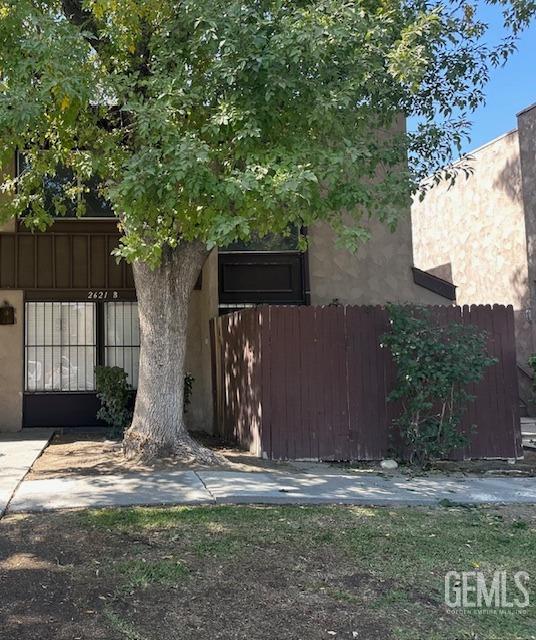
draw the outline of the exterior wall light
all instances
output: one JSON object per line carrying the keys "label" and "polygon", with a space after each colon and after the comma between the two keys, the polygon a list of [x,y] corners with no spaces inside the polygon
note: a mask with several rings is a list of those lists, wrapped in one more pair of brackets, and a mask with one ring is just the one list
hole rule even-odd
{"label": "exterior wall light", "polygon": [[6,301],[0,306],[0,325],[15,325],[15,308]]}

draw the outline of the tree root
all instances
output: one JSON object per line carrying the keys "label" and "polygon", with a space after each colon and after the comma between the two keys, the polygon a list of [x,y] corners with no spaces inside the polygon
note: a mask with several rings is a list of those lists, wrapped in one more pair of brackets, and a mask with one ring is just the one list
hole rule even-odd
{"label": "tree root", "polygon": [[207,466],[220,466],[226,464],[226,460],[220,455],[196,441],[185,431],[176,435],[172,442],[155,439],[131,427],[125,433],[122,445],[124,455],[129,460],[140,462],[151,462],[156,459],[169,458],[175,458],[186,464],[197,464]]}

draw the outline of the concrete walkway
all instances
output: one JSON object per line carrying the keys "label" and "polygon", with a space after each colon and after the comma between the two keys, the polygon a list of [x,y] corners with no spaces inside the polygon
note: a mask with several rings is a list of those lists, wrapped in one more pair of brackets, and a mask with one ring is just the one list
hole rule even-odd
{"label": "concrete walkway", "polygon": [[9,506],[9,512],[38,511],[71,508],[137,505],[261,503],[268,504],[320,504],[433,505],[444,499],[462,503],[515,503],[536,504],[536,478],[474,477],[432,475],[409,479],[402,475],[382,476],[372,474],[306,473],[291,474],[274,472],[184,471],[167,471],[156,473],[131,473],[91,476],[71,476],[63,478],[25,481],[20,484]]}
{"label": "concrete walkway", "polygon": [[4,434],[0,437],[0,517],[2,516],[13,494],[36,459],[42,452],[47,445],[53,433],[51,429],[36,429],[20,433]]}

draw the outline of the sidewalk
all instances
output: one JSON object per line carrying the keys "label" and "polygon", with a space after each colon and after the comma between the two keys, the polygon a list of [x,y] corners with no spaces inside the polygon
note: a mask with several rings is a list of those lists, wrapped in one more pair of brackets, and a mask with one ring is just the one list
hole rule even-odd
{"label": "sidewalk", "polygon": [[461,503],[536,504],[536,478],[474,477],[435,475],[408,479],[399,474],[391,476],[319,473],[300,473],[294,474],[215,471],[168,471],[155,473],[128,473],[91,476],[71,476],[63,478],[23,481],[16,490],[9,506],[8,512],[40,511],[60,509],[135,505],[192,504],[236,504],[240,503],[281,504],[432,505],[444,500]]}
{"label": "sidewalk", "polygon": [[2,516],[11,498],[17,487],[29,470],[36,459],[42,452],[48,443],[53,433],[53,429],[35,429],[30,432],[7,434],[3,434],[0,438],[0,517]]}

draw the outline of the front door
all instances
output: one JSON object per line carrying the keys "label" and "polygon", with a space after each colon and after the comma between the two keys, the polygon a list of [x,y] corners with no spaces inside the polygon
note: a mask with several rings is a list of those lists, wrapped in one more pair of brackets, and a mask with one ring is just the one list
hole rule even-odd
{"label": "front door", "polygon": [[73,427],[96,426],[100,424],[96,416],[99,406],[95,386],[95,365],[119,366],[127,372],[129,382],[136,390],[138,378],[139,344],[139,324],[136,302],[112,301],[48,301],[26,301],[25,308],[25,367],[23,421],[24,427]]}

